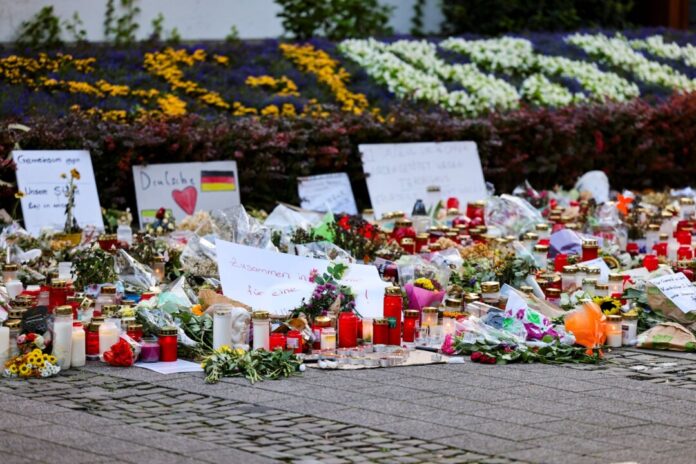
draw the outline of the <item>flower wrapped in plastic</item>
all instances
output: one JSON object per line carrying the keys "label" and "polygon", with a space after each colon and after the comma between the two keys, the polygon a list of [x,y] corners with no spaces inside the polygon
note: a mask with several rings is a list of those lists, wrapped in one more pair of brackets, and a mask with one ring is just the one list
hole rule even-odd
{"label": "flower wrapped in plastic", "polygon": [[133,365],[136,358],[136,354],[131,344],[123,338],[119,338],[118,342],[111,346],[112,347],[103,354],[103,361],[112,366],[123,367],[129,367]]}
{"label": "flower wrapped in plastic", "polygon": [[535,225],[545,221],[539,211],[522,198],[510,195],[504,194],[498,197],[492,197],[487,200],[485,212],[485,223],[489,228],[498,230],[501,235],[511,235],[518,236],[533,229]]}
{"label": "flower wrapped in plastic", "polygon": [[450,267],[444,261],[438,264],[427,261],[419,256],[405,255],[396,262],[400,281],[409,299],[409,308],[420,310],[425,307],[438,305],[442,300],[445,294],[445,289],[451,273]]}
{"label": "flower wrapped in plastic", "polygon": [[143,291],[147,291],[152,287],[156,286],[158,282],[154,275],[153,271],[150,267],[135,260],[129,253],[122,249],[118,249],[115,258],[115,268],[119,278],[124,284],[137,290]]}

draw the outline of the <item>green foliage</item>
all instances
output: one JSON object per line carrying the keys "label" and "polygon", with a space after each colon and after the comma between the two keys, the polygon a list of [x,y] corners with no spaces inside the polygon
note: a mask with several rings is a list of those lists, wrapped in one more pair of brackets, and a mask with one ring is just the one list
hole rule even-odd
{"label": "green foliage", "polygon": [[151,21],[152,31],[150,35],[150,41],[158,41],[162,38],[164,31],[164,26],[163,28],[164,21],[164,17],[161,12]]}
{"label": "green foliage", "polygon": [[179,45],[181,42],[181,36],[178,30],[179,29],[175,27],[170,31],[166,42],[171,45]]}
{"label": "green foliage", "polygon": [[423,19],[425,0],[415,0],[413,8],[413,15],[411,21],[412,27],[411,25],[410,33],[416,37],[420,37],[424,35],[423,28],[424,24]]}
{"label": "green foliage", "polygon": [[232,25],[230,29],[230,32],[226,35],[225,40],[226,43],[235,44],[237,44],[241,42],[240,40],[238,28],[237,29],[236,25]]}
{"label": "green foliage", "polygon": [[136,33],[139,28],[139,24],[135,20],[141,10],[136,4],[138,0],[120,0],[120,7],[123,11],[121,16],[116,16],[116,11],[115,0],[108,0],[106,10],[104,24],[104,35],[107,41],[111,39],[116,46],[126,46],[131,45],[136,42]]}
{"label": "green foliage", "polygon": [[305,40],[318,35],[324,36],[334,40],[341,40],[347,38],[365,37],[378,35],[382,36],[391,34],[392,30],[388,25],[389,18],[394,7],[379,4],[379,0],[275,0],[284,9],[278,15],[282,20],[283,27],[294,39]]}
{"label": "green foliage", "polygon": [[509,32],[528,30],[571,30],[583,27],[625,28],[628,24],[627,16],[633,9],[634,0],[543,0],[532,2],[525,0],[443,0],[442,6],[445,17],[444,32],[448,34],[477,33],[494,35]]}
{"label": "green foliage", "polygon": [[71,20],[65,20],[63,23],[65,29],[70,35],[73,41],[79,44],[83,44],[87,43],[87,34],[84,28],[84,24],[79,15],[78,12],[74,12]]}
{"label": "green foliage", "polygon": [[53,6],[45,6],[33,17],[29,20],[22,22],[16,38],[16,43],[21,46],[26,46],[34,48],[54,48],[62,44],[61,35],[62,31],[59,17],[55,15]]}
{"label": "green foliage", "polygon": [[114,282],[117,278],[114,267],[114,257],[110,254],[101,249],[97,244],[91,247],[77,252],[73,258],[73,270],[76,276],[75,283],[75,288],[82,289],[91,284],[98,284],[110,282]]}
{"label": "green foliage", "polygon": [[516,346],[505,344],[491,344],[479,342],[471,343],[465,343],[462,338],[455,338],[454,347],[458,354],[469,354],[479,353],[494,359],[496,364],[505,364],[518,362],[523,363],[532,363],[537,362],[547,364],[558,364],[565,363],[578,364],[583,363],[596,364],[603,360],[597,349],[588,354],[586,347],[564,345],[547,335],[543,340],[548,346],[537,348],[530,348],[523,346]]}
{"label": "green foliage", "polygon": [[270,379],[274,380],[295,375],[299,372],[302,361],[291,351],[277,349],[272,352],[261,350],[246,351],[239,349],[231,349],[227,347],[223,347],[215,351],[203,361],[203,366],[206,376],[205,383],[217,383],[223,377],[246,377],[252,384],[258,381]]}

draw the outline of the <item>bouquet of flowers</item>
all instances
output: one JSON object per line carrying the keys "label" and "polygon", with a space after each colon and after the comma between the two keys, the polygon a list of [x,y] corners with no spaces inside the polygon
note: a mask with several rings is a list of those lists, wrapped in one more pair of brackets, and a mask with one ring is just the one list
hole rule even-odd
{"label": "bouquet of flowers", "polygon": [[132,339],[126,335],[125,335],[120,338],[118,342],[111,346],[103,355],[103,360],[110,365],[120,367],[129,367],[133,365],[139,354],[140,350],[140,345]]}
{"label": "bouquet of flowers", "polygon": [[35,333],[29,333],[25,334],[22,334],[17,337],[17,343],[19,350],[22,354],[27,354],[33,352],[37,350],[42,351],[46,349],[46,342],[43,336]]}
{"label": "bouquet of flowers", "polygon": [[233,377],[242,376],[246,378],[252,383],[262,380],[289,377],[305,370],[301,359],[296,356],[292,351],[277,349],[272,352],[261,350],[246,351],[239,348],[233,349],[225,345],[204,359],[201,365],[206,375],[205,383],[217,383],[223,377]]}
{"label": "bouquet of flowers", "polygon": [[409,256],[401,257],[397,263],[399,273],[399,277],[409,300],[409,308],[420,310],[425,307],[438,305],[442,300],[445,294],[444,288],[448,282],[451,271],[449,267],[445,264],[438,265],[433,262],[429,262],[418,256]]}
{"label": "bouquet of flowers", "polygon": [[308,318],[312,320],[316,317],[321,315],[334,314],[344,311],[355,311],[355,297],[350,287],[341,284],[337,281],[341,279],[347,268],[346,264],[337,263],[329,265],[326,272],[321,275],[315,272],[309,276],[309,281],[317,284],[308,302],[304,300],[302,305],[294,309],[291,315],[294,319],[304,314]]}
{"label": "bouquet of flowers", "polygon": [[46,378],[56,375],[60,370],[55,357],[51,355],[44,354],[38,347],[29,352],[15,357],[6,362],[4,367],[3,376],[11,378]]}

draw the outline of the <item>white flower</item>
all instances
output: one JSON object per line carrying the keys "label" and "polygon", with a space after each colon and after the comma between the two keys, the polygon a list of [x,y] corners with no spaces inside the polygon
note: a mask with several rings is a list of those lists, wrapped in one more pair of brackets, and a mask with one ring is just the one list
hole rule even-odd
{"label": "white flower", "polygon": [[569,43],[573,44],[581,48],[590,55],[606,63],[632,73],[639,79],[647,83],[656,84],[682,92],[696,91],[696,82],[667,65],[649,60],[642,54],[632,49],[627,39],[620,35],[610,38],[602,34],[574,34],[564,39]]}
{"label": "white flower", "polygon": [[684,46],[680,46],[675,43],[665,43],[663,37],[658,35],[651,36],[643,40],[636,39],[629,42],[631,47],[637,50],[644,50],[658,57],[682,61],[689,66],[696,67],[696,47],[690,44]]}

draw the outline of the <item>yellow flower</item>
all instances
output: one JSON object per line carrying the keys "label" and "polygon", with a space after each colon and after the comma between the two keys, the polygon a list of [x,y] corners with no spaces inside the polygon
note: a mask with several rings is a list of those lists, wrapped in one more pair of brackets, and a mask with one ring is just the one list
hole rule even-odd
{"label": "yellow flower", "polygon": [[423,288],[430,291],[435,290],[435,287],[431,280],[426,278],[419,278],[414,281],[414,285],[418,287]]}
{"label": "yellow flower", "polygon": [[21,199],[25,197],[25,193],[21,191],[17,191],[14,196],[15,196],[16,199]]}
{"label": "yellow flower", "polygon": [[48,362],[55,365],[57,361],[56,357],[52,355],[51,354],[48,358]]}
{"label": "yellow flower", "polygon": [[246,353],[245,350],[241,349],[242,348],[238,348],[234,350],[234,354],[238,356],[242,356]]}
{"label": "yellow flower", "polygon": [[22,365],[19,369],[19,374],[24,377],[28,376],[31,373],[31,369],[26,365]]}
{"label": "yellow flower", "polygon": [[38,355],[43,355],[43,353],[40,349],[36,348],[33,350],[32,350],[31,354]]}
{"label": "yellow flower", "polygon": [[70,172],[72,178],[78,180],[80,180],[81,177],[79,172],[76,168],[72,168]]}
{"label": "yellow flower", "polygon": [[18,373],[18,369],[16,365],[12,364],[8,369],[12,374],[16,374]]}

